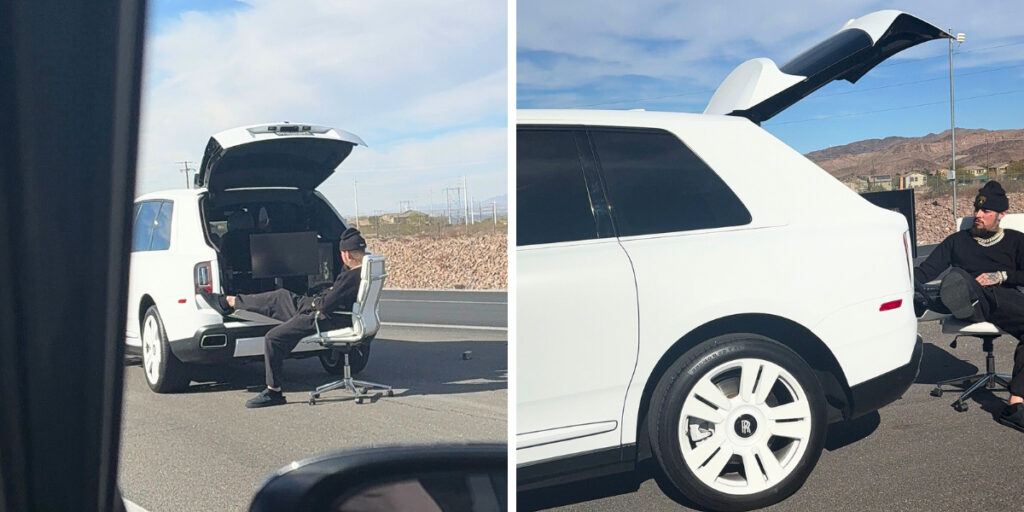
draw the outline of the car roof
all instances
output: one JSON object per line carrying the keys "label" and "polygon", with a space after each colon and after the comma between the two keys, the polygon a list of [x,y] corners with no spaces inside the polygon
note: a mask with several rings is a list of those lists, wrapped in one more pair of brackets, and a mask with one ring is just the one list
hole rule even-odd
{"label": "car roof", "polygon": [[146,193],[135,198],[135,202],[150,200],[187,200],[202,195],[208,191],[204,188],[197,188],[193,189],[168,189]]}
{"label": "car roof", "polygon": [[517,111],[517,124],[523,124],[540,123],[538,124],[600,125],[643,126],[649,124],[714,122],[751,123],[745,118],[734,116],[691,113],[650,111],[642,110],[596,110],[574,109],[523,109]]}

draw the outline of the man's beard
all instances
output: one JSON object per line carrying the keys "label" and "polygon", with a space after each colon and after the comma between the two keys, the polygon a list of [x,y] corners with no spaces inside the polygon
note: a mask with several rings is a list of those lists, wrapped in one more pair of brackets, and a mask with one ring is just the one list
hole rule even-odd
{"label": "man's beard", "polygon": [[999,230],[998,226],[993,230],[987,230],[976,226],[972,226],[970,230],[971,235],[974,237],[985,239],[989,238],[997,234]]}

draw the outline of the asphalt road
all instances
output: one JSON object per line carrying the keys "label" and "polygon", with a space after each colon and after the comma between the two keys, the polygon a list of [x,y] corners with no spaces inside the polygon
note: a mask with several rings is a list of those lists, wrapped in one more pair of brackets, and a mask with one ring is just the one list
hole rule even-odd
{"label": "asphalt road", "polygon": [[[871,415],[850,422],[833,425],[828,432],[826,448],[807,482],[795,495],[768,510],[793,512],[830,510],[845,511],[910,511],[1021,510],[1020,468],[1024,467],[1024,434],[998,424],[994,418],[1003,405],[1007,392],[983,393],[970,402],[969,411],[959,414],[949,406],[956,396],[931,397],[929,392],[937,381],[975,373],[984,368],[984,356],[977,339],[961,339],[958,349],[949,348],[950,336],[941,334],[937,321],[919,325],[926,343],[920,375],[904,398]],[[671,492],[652,465],[646,464],[638,473],[601,478],[531,493],[519,493],[519,509],[551,508],[564,511],[691,510],[683,499]],[[997,370],[1009,373],[1016,341],[1006,336],[996,341]]]}
{"label": "asphalt road", "polygon": [[[289,405],[255,410],[245,409],[243,403],[263,388],[263,362],[234,364],[208,372],[184,394],[158,395],[148,390],[141,367],[127,365],[120,473],[121,487],[126,498],[149,511],[222,511],[247,510],[251,498],[267,475],[292,461],[329,451],[372,445],[445,442],[506,442],[507,340],[505,331],[384,326],[375,340],[368,366],[357,378],[389,384],[395,387],[396,396],[359,406],[339,392],[329,392],[314,407],[305,403],[309,389],[335,379],[324,372],[316,358],[285,361],[285,391]],[[465,351],[472,351],[469,360],[462,359]]]}
{"label": "asphalt road", "polygon": [[444,325],[506,328],[508,324],[507,299],[507,292],[477,291],[435,291],[413,290],[384,290],[380,302],[380,313],[382,322],[389,323]]}

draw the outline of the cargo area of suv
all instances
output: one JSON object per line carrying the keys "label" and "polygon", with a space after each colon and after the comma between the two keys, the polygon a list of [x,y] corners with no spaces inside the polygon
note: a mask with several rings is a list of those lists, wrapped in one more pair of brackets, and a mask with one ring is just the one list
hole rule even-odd
{"label": "cargo area of suv", "polygon": [[[200,200],[206,242],[218,252],[218,264],[223,292],[231,294],[264,292],[283,287],[301,295],[311,289],[329,282],[342,270],[337,245],[345,226],[324,199],[318,193],[294,189],[229,190],[218,194],[208,193]],[[252,264],[251,237],[255,235],[280,235],[289,233],[314,233],[317,241],[317,273],[306,276],[286,276],[278,279],[254,275]]]}

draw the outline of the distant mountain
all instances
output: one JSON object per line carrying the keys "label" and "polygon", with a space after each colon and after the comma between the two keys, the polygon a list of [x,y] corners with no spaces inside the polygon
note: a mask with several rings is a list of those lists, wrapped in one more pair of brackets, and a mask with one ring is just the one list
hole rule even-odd
{"label": "distant mountain", "polygon": [[508,204],[508,199],[507,195],[503,195],[491,197],[478,201],[481,204],[485,205],[485,207],[494,203],[499,211],[503,209],[507,209]]}
{"label": "distant mountain", "polygon": [[[931,134],[921,137],[893,137],[865,140],[812,152],[805,155],[835,177],[851,175],[860,176],[897,173],[912,170],[933,171],[950,168],[950,130],[936,134]],[[957,167],[977,166],[988,167],[1024,160],[1024,129],[1005,130],[969,129],[961,128],[956,130],[957,146]]]}

